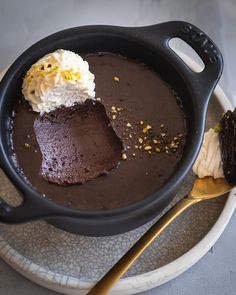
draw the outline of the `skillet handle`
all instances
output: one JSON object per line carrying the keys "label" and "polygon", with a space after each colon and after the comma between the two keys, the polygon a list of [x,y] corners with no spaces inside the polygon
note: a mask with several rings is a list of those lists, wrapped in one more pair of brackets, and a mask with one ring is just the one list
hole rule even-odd
{"label": "skillet handle", "polygon": [[27,198],[24,199],[22,204],[18,207],[14,207],[10,205],[1,198],[0,199],[0,222],[4,223],[11,224],[26,222],[31,221],[36,219],[45,218],[54,214],[55,214],[55,211],[50,208],[50,206],[46,206],[41,202],[36,200],[32,201]]}
{"label": "skillet handle", "polygon": [[5,200],[0,197],[0,222],[9,224],[13,224],[26,222],[38,219],[47,219],[51,217],[60,216],[66,216],[70,215],[69,208],[63,208],[59,205],[53,202],[46,198],[36,196],[31,192],[31,188],[27,188],[23,194],[23,199],[22,203],[18,206],[14,207],[8,204]]}
{"label": "skillet handle", "polygon": [[[181,21],[172,21],[143,28],[145,32],[146,38],[151,38],[151,40],[160,51],[163,52],[163,57],[166,57],[169,62],[181,73],[186,82],[191,84],[194,94],[198,96],[201,106],[206,108],[211,94],[213,91],[221,75],[223,68],[223,59],[220,51],[211,39],[203,32],[200,29],[189,23]],[[177,37],[183,40],[194,49],[201,58],[205,66],[204,70],[202,72],[198,73],[193,72],[169,46],[169,41],[176,37]]]}

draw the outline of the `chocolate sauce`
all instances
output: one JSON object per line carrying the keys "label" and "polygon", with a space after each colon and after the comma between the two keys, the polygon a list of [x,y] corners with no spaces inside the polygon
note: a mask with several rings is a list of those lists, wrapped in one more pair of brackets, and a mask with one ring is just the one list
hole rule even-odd
{"label": "chocolate sauce", "polygon": [[[66,206],[83,209],[110,209],[124,206],[143,199],[166,183],[175,170],[183,154],[186,133],[184,113],[170,87],[150,68],[140,63],[112,54],[88,55],[84,57],[89,63],[91,72],[95,74],[96,96],[100,98],[106,109],[115,131],[121,137],[125,150],[125,156],[117,168],[112,169],[107,175],[97,177],[83,184],[66,185],[64,186],[46,181],[40,173],[42,156],[34,131],[34,123],[38,115],[32,111],[28,103],[22,99],[15,107],[16,116],[13,120],[13,133],[12,138],[18,164],[23,171],[25,176],[34,187],[49,198],[58,203]],[[157,141],[163,139],[159,152],[152,143],[151,150],[144,150],[145,146],[140,143],[140,137],[142,140]],[[169,143],[180,134],[181,141],[177,149],[171,150]],[[148,137],[144,130],[149,124],[151,128]],[[47,128],[43,131],[47,134]]]}

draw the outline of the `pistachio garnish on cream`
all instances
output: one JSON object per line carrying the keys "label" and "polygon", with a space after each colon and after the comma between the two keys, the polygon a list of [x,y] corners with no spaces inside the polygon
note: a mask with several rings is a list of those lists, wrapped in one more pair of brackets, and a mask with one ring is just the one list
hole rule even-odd
{"label": "pistachio garnish on cream", "polygon": [[94,99],[95,95],[95,90],[94,75],[89,70],[89,66],[87,62],[83,60],[81,56],[71,51],[60,49],[52,53],[47,54],[30,67],[23,81],[22,91],[26,100],[28,100],[34,111],[42,113],[51,111],[61,106],[70,107],[77,103],[82,103],[87,99]]}

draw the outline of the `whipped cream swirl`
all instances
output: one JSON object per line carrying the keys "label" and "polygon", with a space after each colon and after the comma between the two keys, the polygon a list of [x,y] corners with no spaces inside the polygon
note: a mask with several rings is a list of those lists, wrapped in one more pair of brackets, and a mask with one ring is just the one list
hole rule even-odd
{"label": "whipped cream swirl", "polygon": [[63,106],[70,107],[77,103],[82,103],[87,99],[93,99],[95,96],[95,90],[94,75],[90,72],[88,63],[81,58],[78,54],[67,50],[60,49],[52,53],[46,55],[30,67],[24,79],[22,89],[23,94],[26,100],[28,100],[34,111],[42,113],[51,111],[63,105]]}
{"label": "whipped cream swirl", "polygon": [[219,134],[212,129],[209,129],[209,131],[205,132],[204,136],[203,143],[198,156],[193,167],[193,171],[199,178],[203,178],[207,176],[211,176],[215,178],[224,178],[223,167],[222,159],[221,156],[219,138]]}

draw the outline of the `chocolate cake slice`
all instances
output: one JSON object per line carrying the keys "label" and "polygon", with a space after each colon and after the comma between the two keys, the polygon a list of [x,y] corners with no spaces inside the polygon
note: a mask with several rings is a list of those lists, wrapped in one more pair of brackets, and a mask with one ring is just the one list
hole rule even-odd
{"label": "chocolate cake slice", "polygon": [[35,134],[42,154],[42,161],[40,173],[44,179],[50,182],[64,185],[68,184],[83,183],[100,175],[105,174],[117,165],[121,159],[123,147],[122,142],[113,129],[104,107],[101,103],[90,100],[88,100],[83,104],[67,108],[63,107],[56,110],[37,117],[34,123]]}
{"label": "chocolate cake slice", "polygon": [[232,184],[236,183],[236,107],[234,111],[227,111],[220,121],[220,125],[219,137],[221,154],[223,165],[223,169],[224,175],[227,181],[231,184]]}

